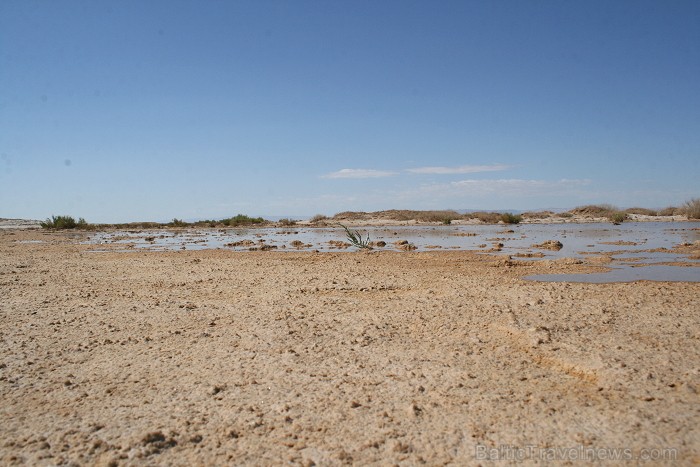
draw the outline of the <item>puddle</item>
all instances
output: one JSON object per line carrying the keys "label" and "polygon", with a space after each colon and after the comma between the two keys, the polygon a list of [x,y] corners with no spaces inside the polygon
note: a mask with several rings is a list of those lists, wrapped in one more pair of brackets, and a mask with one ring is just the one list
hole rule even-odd
{"label": "puddle", "polygon": [[[700,242],[700,222],[645,222],[617,224],[531,224],[509,225],[429,226],[405,226],[357,228],[364,237],[368,235],[373,242],[384,241],[387,245],[376,250],[398,250],[394,242],[405,240],[414,245],[417,251],[464,250],[491,253],[496,248],[499,254],[512,255],[519,260],[557,259],[567,257],[578,258],[605,255],[612,259],[612,271],[599,274],[606,279],[602,282],[637,280],[672,280],[659,278],[673,276],[670,271],[679,271],[674,280],[689,280],[697,283],[699,267],[682,267],[663,265],[640,267],[634,265],[676,262],[700,264],[700,260],[695,260],[671,251],[678,244]],[[283,228],[235,228],[211,230],[166,230],[124,231],[98,233],[84,243],[95,245],[110,245],[133,251],[147,250],[156,251],[215,249],[242,251],[264,248],[279,251],[355,251],[354,247],[345,248],[338,246],[347,240],[342,228],[287,227]],[[539,248],[535,246],[551,240],[561,242],[561,249],[557,250]],[[586,282],[595,281],[594,275],[586,274]],[[536,276],[538,280],[570,280],[562,279],[540,278]]]}
{"label": "puddle", "polygon": [[650,265],[636,268],[630,267],[613,268],[610,272],[586,274],[546,274],[526,276],[525,279],[529,280],[545,282],[569,282],[592,283],[630,282],[643,280],[650,281],[691,282],[700,282],[700,268],[696,267],[686,267],[659,265]]}

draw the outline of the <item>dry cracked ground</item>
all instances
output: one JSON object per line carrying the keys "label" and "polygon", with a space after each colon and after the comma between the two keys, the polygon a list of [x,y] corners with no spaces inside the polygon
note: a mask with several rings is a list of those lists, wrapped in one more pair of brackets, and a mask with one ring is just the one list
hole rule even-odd
{"label": "dry cracked ground", "polygon": [[571,462],[572,451],[622,449],[631,457],[610,463],[637,465],[640,456],[672,455],[676,465],[700,463],[700,283],[567,284],[529,282],[520,277],[530,273],[596,270],[594,266],[554,262],[518,263],[466,252],[297,253],[220,251],[92,253],[68,233],[0,231],[0,418],[0,463],[4,465],[443,465],[490,465],[531,448],[522,460],[527,464]]}

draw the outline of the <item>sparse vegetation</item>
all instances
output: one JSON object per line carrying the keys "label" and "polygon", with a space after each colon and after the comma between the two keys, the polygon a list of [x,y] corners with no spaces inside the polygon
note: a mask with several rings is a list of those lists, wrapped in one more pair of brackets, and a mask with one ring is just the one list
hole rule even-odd
{"label": "sparse vegetation", "polygon": [[550,211],[540,211],[536,212],[526,212],[522,213],[522,217],[524,218],[531,219],[544,219],[552,217],[553,213]]}
{"label": "sparse vegetation", "polygon": [[314,216],[310,219],[311,224],[312,223],[317,223],[326,221],[329,218],[325,215],[321,214],[318,214]]}
{"label": "sparse vegetation", "polygon": [[370,238],[368,233],[366,239],[364,239],[358,230],[352,231],[346,226],[342,224],[337,224],[345,230],[348,241],[354,246],[361,249],[371,249],[370,242]]}
{"label": "sparse vegetation", "polygon": [[501,215],[501,221],[502,221],[507,224],[517,224],[521,222],[522,218],[520,215],[516,215],[511,213],[505,213]]}
{"label": "sparse vegetation", "polygon": [[466,214],[467,218],[472,219],[477,219],[484,223],[495,224],[500,220],[500,214],[495,212],[472,212],[474,213]]}
{"label": "sparse vegetation", "polygon": [[678,215],[681,213],[681,209],[677,207],[671,206],[665,208],[658,211],[658,215],[661,216],[671,216]]}
{"label": "sparse vegetation", "polygon": [[684,214],[690,219],[700,219],[700,198],[694,198],[684,203],[683,208]]}
{"label": "sparse vegetation", "polygon": [[630,214],[640,215],[651,216],[656,216],[658,215],[657,211],[651,209],[636,207],[632,207],[634,208],[629,208],[624,211],[625,213]]}
{"label": "sparse vegetation", "polygon": [[292,226],[296,224],[296,221],[288,218],[283,218],[279,220],[279,224],[283,226]]}
{"label": "sparse vegetation", "polygon": [[623,222],[627,219],[627,215],[625,212],[621,211],[616,211],[607,216],[613,223],[619,224]]}
{"label": "sparse vegetation", "polygon": [[43,222],[40,223],[41,227],[47,229],[58,229],[56,230],[71,229],[92,230],[96,227],[92,224],[90,224],[82,217],[76,222],[74,218],[70,216],[60,215],[58,216],[52,215],[52,217],[47,219]]}
{"label": "sparse vegetation", "polygon": [[242,225],[260,224],[266,221],[261,217],[253,218],[243,214],[239,214],[230,218],[224,219],[220,221],[223,225],[233,227]]}
{"label": "sparse vegetation", "polygon": [[581,215],[591,217],[605,217],[609,218],[611,215],[619,210],[618,208],[612,205],[608,204],[601,204],[599,205],[590,205],[580,206],[573,209],[570,212],[575,215]]}
{"label": "sparse vegetation", "polygon": [[175,218],[167,225],[174,227],[187,227],[189,224],[186,222],[180,219]]}

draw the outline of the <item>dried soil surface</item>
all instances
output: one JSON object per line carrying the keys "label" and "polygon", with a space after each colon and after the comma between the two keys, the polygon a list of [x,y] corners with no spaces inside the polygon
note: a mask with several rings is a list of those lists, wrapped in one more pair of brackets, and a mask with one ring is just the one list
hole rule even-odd
{"label": "dried soil surface", "polygon": [[636,457],[652,449],[675,449],[677,465],[700,463],[700,283],[657,283],[579,284],[528,282],[520,278],[527,273],[600,271],[600,266],[562,261],[520,262],[457,251],[351,253],[190,251],[177,252],[89,253],[73,234],[9,230],[0,232],[0,465],[255,465],[478,464],[484,449],[509,447],[627,449]]}

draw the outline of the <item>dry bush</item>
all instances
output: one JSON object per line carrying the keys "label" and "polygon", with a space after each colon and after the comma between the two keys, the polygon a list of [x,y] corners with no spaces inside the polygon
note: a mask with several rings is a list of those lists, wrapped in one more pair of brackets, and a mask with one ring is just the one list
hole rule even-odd
{"label": "dry bush", "polygon": [[700,198],[694,198],[684,203],[683,208],[684,214],[690,219],[700,219]]}
{"label": "dry bush", "polygon": [[672,216],[681,214],[682,209],[677,207],[671,206],[665,208],[658,211],[658,215],[661,216]]}
{"label": "dry bush", "polygon": [[550,211],[539,211],[537,212],[525,212],[520,215],[524,218],[531,219],[544,219],[552,217],[554,213]]}
{"label": "dry bush", "polygon": [[371,214],[366,212],[345,211],[335,214],[333,218],[335,220],[367,220],[371,219]]}
{"label": "dry bush", "polygon": [[602,204],[600,205],[590,205],[580,206],[575,208],[570,211],[572,214],[576,214],[585,216],[600,217],[609,217],[620,210],[616,207],[609,204]]}
{"label": "dry bush", "polygon": [[328,216],[322,214],[318,214],[314,216],[310,219],[311,224],[312,223],[317,223],[322,222],[328,220]]}
{"label": "dry bush", "polygon": [[473,212],[464,216],[470,219],[477,219],[485,223],[496,224],[501,220],[501,214],[494,212]]}
{"label": "dry bush", "polygon": [[632,207],[634,208],[629,208],[624,211],[625,213],[630,214],[642,215],[651,216],[656,216],[658,215],[657,211],[651,209],[636,207]]}
{"label": "dry bush", "polygon": [[460,214],[452,210],[428,210],[424,211],[414,210],[389,210],[372,213],[377,217],[395,220],[405,221],[414,220],[422,222],[444,222],[463,218]]}

